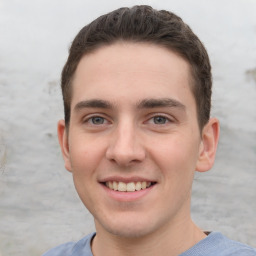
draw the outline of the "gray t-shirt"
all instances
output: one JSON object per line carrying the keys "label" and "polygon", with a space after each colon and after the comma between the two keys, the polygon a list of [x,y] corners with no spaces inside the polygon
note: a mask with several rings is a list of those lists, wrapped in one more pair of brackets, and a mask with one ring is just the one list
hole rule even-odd
{"label": "gray t-shirt", "polygon": [[[185,252],[178,256],[256,256],[256,249],[246,245],[229,239],[218,232],[211,232],[206,238],[202,240],[191,248]],[[93,256],[90,245],[92,240],[96,233],[93,233],[86,236],[76,243],[75,242],[71,242],[61,245],[50,250],[41,256]]]}

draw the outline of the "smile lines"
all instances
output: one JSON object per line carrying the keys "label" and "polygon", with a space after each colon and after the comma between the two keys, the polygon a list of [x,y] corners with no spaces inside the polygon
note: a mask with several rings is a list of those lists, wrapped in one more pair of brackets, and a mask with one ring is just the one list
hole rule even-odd
{"label": "smile lines", "polygon": [[144,181],[140,182],[131,182],[127,183],[115,181],[109,181],[104,184],[108,187],[108,188],[115,191],[126,192],[133,192],[145,189],[149,187],[155,183],[153,183]]}

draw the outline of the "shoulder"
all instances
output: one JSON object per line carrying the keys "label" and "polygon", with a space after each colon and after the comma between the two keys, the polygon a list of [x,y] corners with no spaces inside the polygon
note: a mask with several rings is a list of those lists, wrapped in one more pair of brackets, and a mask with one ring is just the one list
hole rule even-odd
{"label": "shoulder", "polygon": [[63,256],[67,256],[71,255],[72,248],[73,248],[75,243],[74,242],[71,242],[63,244],[51,249],[42,255],[43,256],[58,256],[62,255]]}
{"label": "shoulder", "polygon": [[217,256],[215,255],[222,256],[256,256],[256,250],[253,248],[249,246],[232,240],[226,237],[220,233],[218,232],[213,232],[208,235],[208,236],[186,252],[180,255],[181,256]]}
{"label": "shoulder", "polygon": [[92,256],[90,245],[92,239],[95,235],[95,233],[93,233],[86,236],[77,242],[69,242],[58,246],[52,249],[51,249],[42,255],[43,256],[76,256],[81,255],[88,256]]}
{"label": "shoulder", "polygon": [[251,247],[248,245],[232,240],[224,236],[223,235],[223,240],[222,244],[223,250],[224,255],[241,256],[256,256],[256,249]]}

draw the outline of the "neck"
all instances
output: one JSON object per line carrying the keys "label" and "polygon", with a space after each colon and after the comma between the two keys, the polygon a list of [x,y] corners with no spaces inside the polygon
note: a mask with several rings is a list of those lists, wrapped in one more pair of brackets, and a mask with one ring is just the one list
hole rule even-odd
{"label": "neck", "polygon": [[159,230],[153,234],[148,234],[142,237],[130,238],[117,236],[107,232],[96,225],[97,234],[93,241],[92,246],[93,255],[98,256],[117,256],[140,255],[145,255],[149,256],[158,255],[160,251],[162,256],[176,256],[187,250],[206,237],[202,230],[200,230],[192,221],[190,217],[179,222],[175,222],[175,225],[168,225]]}

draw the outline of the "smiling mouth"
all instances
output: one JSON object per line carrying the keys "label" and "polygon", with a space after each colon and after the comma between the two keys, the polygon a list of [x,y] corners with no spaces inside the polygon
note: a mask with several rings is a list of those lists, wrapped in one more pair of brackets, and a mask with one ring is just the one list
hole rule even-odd
{"label": "smiling mouth", "polygon": [[156,182],[149,182],[145,181],[139,182],[141,181],[135,182],[131,182],[127,183],[115,181],[108,181],[102,184],[106,185],[105,186],[112,190],[122,192],[133,192],[137,191],[144,190],[156,184]]}

